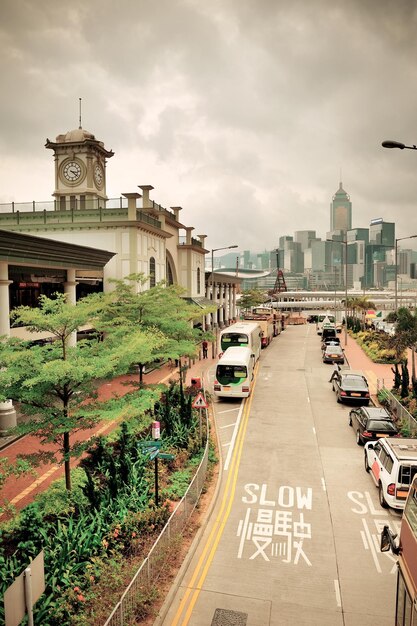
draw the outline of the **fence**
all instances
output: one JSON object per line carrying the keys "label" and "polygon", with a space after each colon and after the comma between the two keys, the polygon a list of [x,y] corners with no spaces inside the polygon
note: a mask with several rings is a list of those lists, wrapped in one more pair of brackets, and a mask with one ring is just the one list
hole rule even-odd
{"label": "fence", "polygon": [[[103,626],[127,626],[130,619],[134,619],[135,611],[143,595],[157,579],[166,560],[169,556],[170,549],[180,537],[200,497],[205,481],[207,469],[209,450],[209,441],[208,434],[209,430],[207,409],[205,412],[205,422],[207,437],[203,456],[195,475],[185,494],[171,515],[152,548],[122,596],[120,600]],[[137,623],[133,621],[129,623]]]}
{"label": "fence", "polygon": [[379,399],[385,404],[396,422],[400,425],[401,429],[405,430],[410,437],[417,437],[417,421],[391,392],[385,388],[383,380],[377,379],[377,391]]}

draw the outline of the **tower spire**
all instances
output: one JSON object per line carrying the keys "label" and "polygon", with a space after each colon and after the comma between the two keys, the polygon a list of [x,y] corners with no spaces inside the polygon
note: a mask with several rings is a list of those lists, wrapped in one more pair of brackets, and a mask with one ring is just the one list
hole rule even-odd
{"label": "tower spire", "polygon": [[81,111],[82,99],[80,96],[79,101],[79,129],[82,129],[82,122]]}

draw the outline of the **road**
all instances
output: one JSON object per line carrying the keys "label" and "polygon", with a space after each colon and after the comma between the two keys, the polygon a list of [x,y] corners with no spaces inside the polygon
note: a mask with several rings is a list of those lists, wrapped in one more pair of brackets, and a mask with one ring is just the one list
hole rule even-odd
{"label": "road", "polygon": [[[256,383],[251,397],[245,401],[216,401],[215,412],[223,465],[220,491],[209,522],[177,579],[177,583],[155,624],[171,625],[254,626],[340,626],[393,626],[396,566],[391,553],[379,553],[379,534],[384,524],[399,528],[400,514],[380,508],[375,486],[363,467],[363,448],[358,446],[348,420],[349,407],[337,404],[328,380],[333,367],[321,362],[320,342],[313,325],[289,326],[262,354],[256,372]],[[359,359],[352,349],[352,360]]]}

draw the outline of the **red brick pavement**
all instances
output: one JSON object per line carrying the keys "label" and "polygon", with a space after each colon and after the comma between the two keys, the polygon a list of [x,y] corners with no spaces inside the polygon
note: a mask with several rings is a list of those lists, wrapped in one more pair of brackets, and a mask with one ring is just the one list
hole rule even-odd
{"label": "red brick pavement", "polygon": [[[35,495],[43,491],[55,480],[64,476],[64,466],[46,463],[35,469],[36,475],[28,475],[17,478],[11,477],[5,484],[1,493],[1,499],[12,503],[16,508],[21,509],[31,502]],[[0,451],[0,457],[7,457],[12,463],[21,454],[28,454],[36,452],[40,449],[39,439],[29,435],[14,441]],[[118,377],[109,382],[103,383],[99,388],[99,399],[105,400],[117,395],[124,395],[132,389],[129,383],[137,381],[137,373]],[[167,383],[171,379],[179,379],[178,368],[165,365],[144,375],[144,383],[149,384],[155,384],[161,382]],[[117,419],[110,422],[103,422],[88,430],[79,432],[74,440],[85,440],[95,435],[107,433],[114,429],[117,425]],[[211,359],[197,361],[189,366],[186,376],[186,385],[191,384],[191,377],[203,377],[206,370],[215,362]],[[41,446],[41,450],[52,451],[57,447],[52,445]],[[80,460],[73,459],[71,466],[76,466]]]}

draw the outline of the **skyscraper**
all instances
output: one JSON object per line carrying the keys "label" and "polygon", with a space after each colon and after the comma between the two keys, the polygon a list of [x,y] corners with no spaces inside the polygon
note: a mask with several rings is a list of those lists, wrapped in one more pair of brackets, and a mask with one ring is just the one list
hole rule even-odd
{"label": "skyscraper", "polygon": [[331,205],[330,204],[331,211],[330,230],[333,231],[340,230],[346,232],[352,228],[352,204],[349,196],[343,188],[340,181],[339,188],[333,197]]}

